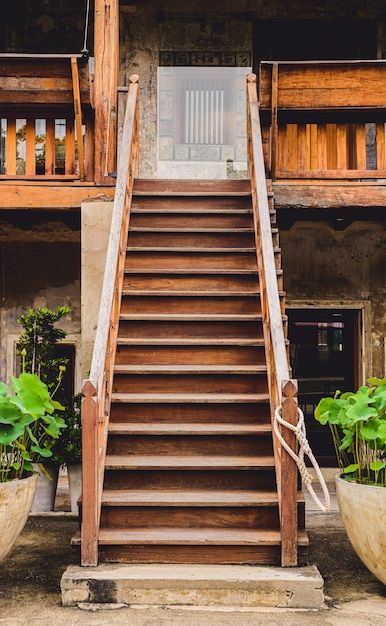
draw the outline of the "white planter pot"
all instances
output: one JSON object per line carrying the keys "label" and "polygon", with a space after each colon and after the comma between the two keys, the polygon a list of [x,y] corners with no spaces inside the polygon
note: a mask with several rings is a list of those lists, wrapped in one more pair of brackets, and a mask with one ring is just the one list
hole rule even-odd
{"label": "white planter pot", "polygon": [[14,544],[24,527],[30,511],[37,484],[37,475],[19,480],[15,480],[0,484],[0,561],[5,557]]}
{"label": "white planter pot", "polygon": [[69,488],[70,494],[71,512],[77,514],[79,513],[78,506],[78,501],[81,495],[82,489],[82,464],[75,464],[73,465],[67,465]]}
{"label": "white planter pot", "polygon": [[45,474],[41,472],[40,468],[36,465],[34,468],[38,475],[38,479],[36,491],[32,506],[32,512],[46,512],[54,510],[55,499],[58,481],[59,467],[52,465],[45,465],[45,469],[50,478],[48,478]]}
{"label": "white planter pot", "polygon": [[336,479],[336,491],[341,515],[347,534],[352,545],[359,557],[369,570],[386,585],[386,488],[359,484],[344,480],[338,475]]}

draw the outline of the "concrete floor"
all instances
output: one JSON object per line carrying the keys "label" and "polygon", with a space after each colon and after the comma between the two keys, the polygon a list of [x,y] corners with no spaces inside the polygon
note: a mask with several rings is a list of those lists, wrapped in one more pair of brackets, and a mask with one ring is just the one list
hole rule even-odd
{"label": "concrete floor", "polygon": [[[183,609],[176,607],[165,609],[135,608],[93,612],[61,607],[59,585],[61,574],[72,559],[69,543],[70,538],[77,527],[77,522],[73,517],[59,513],[44,517],[31,517],[16,546],[0,566],[0,624],[8,626],[95,626],[111,626],[129,624],[133,626],[232,626],[269,626],[273,625],[294,626],[312,625],[335,626],[386,626],[386,588],[372,576],[353,553],[342,526],[335,498],[333,494],[331,512],[327,514],[318,513],[312,501],[307,498],[307,523],[310,539],[310,563],[316,563],[325,581],[326,608],[317,612],[271,609],[199,609]],[[68,509],[66,477],[62,476],[59,487],[56,508],[63,510]]]}

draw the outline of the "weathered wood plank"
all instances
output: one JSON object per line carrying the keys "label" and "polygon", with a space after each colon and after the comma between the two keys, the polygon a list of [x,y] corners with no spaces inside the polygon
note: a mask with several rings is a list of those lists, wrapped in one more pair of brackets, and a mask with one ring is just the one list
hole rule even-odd
{"label": "weathered wood plank", "polygon": [[385,123],[378,123],[376,127],[376,140],[377,162],[377,169],[384,170],[386,166],[385,149],[386,151],[385,136]]}
{"label": "weathered wood plank", "polygon": [[26,125],[26,167],[25,171],[26,175],[33,176],[36,174],[36,159],[35,152],[36,146],[35,123],[35,119],[28,117]]}
{"label": "weathered wood plank", "polygon": [[46,143],[45,166],[45,173],[48,175],[55,175],[55,119],[49,117],[46,121]]}
{"label": "weathered wood plank", "polygon": [[295,181],[291,182],[278,181],[274,184],[275,202],[275,206],[278,210],[283,209],[293,209],[294,206],[298,209],[342,209],[361,208],[370,210],[374,207],[382,207],[386,206],[386,186],[377,184],[352,182],[348,183],[326,181],[325,183],[307,182],[305,185]]}
{"label": "weathered wood plank", "polygon": [[[386,99],[386,64],[374,62],[358,64],[343,62],[338,63],[320,62],[279,63],[278,102],[278,108],[303,108],[307,109],[345,107],[385,107]],[[271,63],[265,63],[261,64],[260,103],[263,108],[271,108]]]}
{"label": "weathered wood plank", "polygon": [[75,172],[75,142],[74,123],[72,118],[66,118],[66,128],[65,151],[65,174],[69,175],[73,175]]}
{"label": "weathered wood plank", "polygon": [[105,187],[97,187],[94,185],[84,185],[56,183],[52,179],[47,183],[42,182],[42,177],[38,183],[35,176],[35,182],[31,181],[19,181],[21,182],[1,180],[0,185],[1,190],[0,197],[0,209],[28,209],[49,210],[62,209],[66,210],[71,209],[79,209],[82,202],[93,200],[105,201],[112,201],[115,189],[109,186]]}
{"label": "weathered wood plank", "polygon": [[340,169],[345,170],[348,168],[348,130],[346,125],[342,124],[337,124],[336,128],[337,154],[336,169]]}
{"label": "weathered wood plank", "polygon": [[367,165],[366,164],[366,131],[365,124],[356,124],[356,139],[355,143],[356,145],[356,168],[359,170],[366,170]]}

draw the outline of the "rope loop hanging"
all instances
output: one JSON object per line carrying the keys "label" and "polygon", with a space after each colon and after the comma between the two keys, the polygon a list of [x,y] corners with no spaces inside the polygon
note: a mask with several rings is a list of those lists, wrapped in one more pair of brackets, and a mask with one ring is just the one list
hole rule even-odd
{"label": "rope loop hanging", "polygon": [[[325,480],[307,439],[304,415],[301,409],[298,406],[298,423],[294,425],[284,419],[281,414],[281,405],[275,410],[274,431],[276,436],[284,450],[289,454],[296,464],[303,481],[315,503],[324,512],[329,512],[331,505],[330,497]],[[305,463],[305,456],[307,456],[315,470],[316,476],[322,489],[324,498],[324,504],[320,499],[312,486],[313,478],[308,469]],[[299,444],[299,453],[294,452],[284,439],[281,433],[280,427],[285,427],[293,432]]]}

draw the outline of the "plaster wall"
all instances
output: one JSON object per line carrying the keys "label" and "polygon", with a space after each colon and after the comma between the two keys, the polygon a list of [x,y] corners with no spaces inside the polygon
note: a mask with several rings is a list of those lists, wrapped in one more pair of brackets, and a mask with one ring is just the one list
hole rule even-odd
{"label": "plaster wall", "polygon": [[289,230],[281,230],[280,237],[284,275],[284,286],[287,293],[287,302],[288,306],[327,307],[362,306],[365,313],[365,324],[363,341],[364,353],[364,376],[385,376],[386,298],[386,240],[384,223],[355,221],[343,231],[335,230],[327,223],[311,221],[296,222]]}

